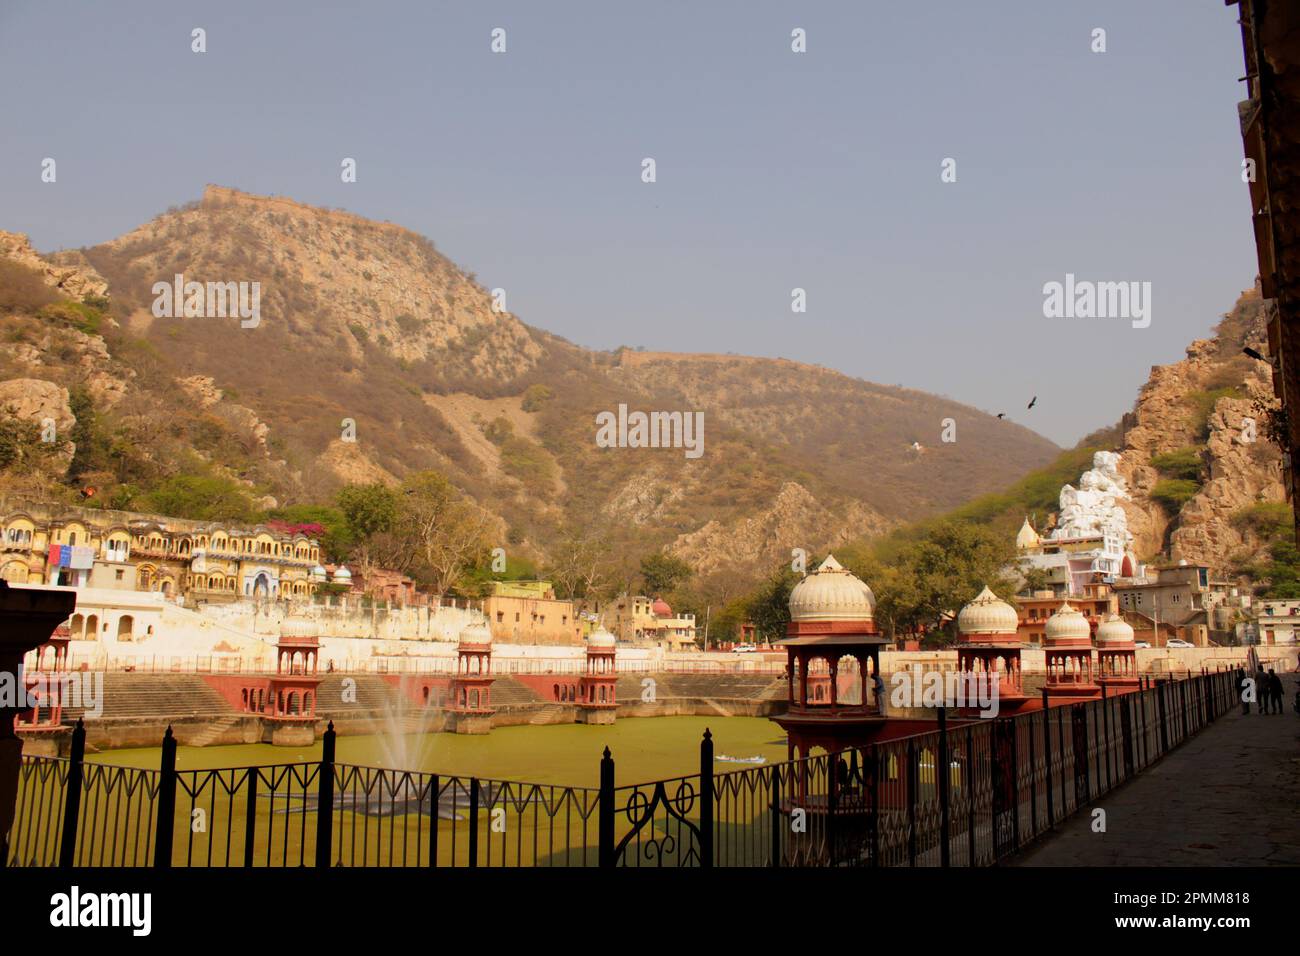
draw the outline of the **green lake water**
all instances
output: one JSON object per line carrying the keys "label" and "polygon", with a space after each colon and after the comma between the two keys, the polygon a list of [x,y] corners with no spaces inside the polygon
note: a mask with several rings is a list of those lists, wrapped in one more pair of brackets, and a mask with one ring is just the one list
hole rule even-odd
{"label": "green lake water", "polygon": [[[736,757],[764,756],[770,763],[786,760],[785,734],[767,718],[737,717],[662,717],[623,719],[611,726],[589,726],[576,724],[503,727],[482,736],[436,733],[406,736],[402,741],[403,769],[482,778],[592,787],[599,784],[599,763],[603,749],[608,745],[616,763],[616,782],[621,785],[698,773],[700,740],[706,728],[712,732],[715,754]],[[177,765],[179,770],[199,770],[320,760],[321,742],[309,747],[281,747],[264,744],[178,748]],[[337,763],[386,767],[392,749],[377,736],[337,736]],[[106,751],[86,757],[89,761],[128,766],[157,768],[160,757],[160,747]],[[718,772],[743,768],[746,764],[717,761],[714,768]]]}

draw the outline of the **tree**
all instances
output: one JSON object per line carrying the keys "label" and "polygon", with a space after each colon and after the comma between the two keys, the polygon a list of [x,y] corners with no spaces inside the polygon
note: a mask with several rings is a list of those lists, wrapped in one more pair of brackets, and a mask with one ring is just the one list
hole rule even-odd
{"label": "tree", "polygon": [[578,601],[597,601],[607,596],[611,579],[611,573],[602,539],[594,533],[581,533],[568,531],[553,551],[555,557],[553,562],[547,569],[547,575],[554,585],[558,597]]}
{"label": "tree", "polygon": [[421,471],[410,476],[400,485],[401,502],[397,527],[411,547],[415,577],[427,583],[439,597],[455,587],[466,570],[486,558],[490,548],[489,536],[493,523],[489,515],[475,503],[466,499],[443,475],[433,471]]}
{"label": "tree", "polygon": [[785,638],[786,626],[790,622],[789,603],[791,591],[801,578],[784,564],[781,569],[767,579],[747,602],[746,615],[755,626],[756,636],[770,641]]}
{"label": "tree", "polygon": [[899,544],[886,555],[858,558],[848,566],[873,588],[876,599],[876,618],[888,632],[941,629],[950,637],[954,615],[987,585],[1006,599],[1013,597],[1017,586],[1006,570],[1014,563],[1014,544],[1007,536],[991,528],[966,522],[947,520],[931,525],[920,538]]}
{"label": "tree", "polygon": [[340,489],[336,496],[336,503],[345,520],[347,536],[354,542],[362,542],[376,534],[392,531],[396,523],[399,509],[399,495],[381,482],[363,485],[349,484]]}
{"label": "tree", "polygon": [[645,556],[640,563],[640,574],[648,596],[660,595],[672,592],[679,583],[689,578],[693,573],[693,569],[683,559],[661,552]]}
{"label": "tree", "polygon": [[222,521],[250,524],[260,517],[245,487],[230,479],[217,476],[182,474],[162,481],[145,496],[146,505],[150,511],[165,515],[203,521]]}

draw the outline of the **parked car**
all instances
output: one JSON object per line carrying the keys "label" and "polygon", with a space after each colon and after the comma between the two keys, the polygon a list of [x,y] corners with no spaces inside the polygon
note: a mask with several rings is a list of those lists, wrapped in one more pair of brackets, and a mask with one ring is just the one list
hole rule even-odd
{"label": "parked car", "polygon": [[758,651],[756,645],[752,644],[739,644],[732,648],[732,653],[750,653]]}
{"label": "parked car", "polygon": [[1135,644],[1135,648],[1142,649],[1150,649],[1152,645],[1146,641],[1136,641]]}
{"label": "parked car", "polygon": [[1169,639],[1166,643],[1166,647],[1181,648],[1191,648],[1195,646],[1193,643],[1178,639]]}

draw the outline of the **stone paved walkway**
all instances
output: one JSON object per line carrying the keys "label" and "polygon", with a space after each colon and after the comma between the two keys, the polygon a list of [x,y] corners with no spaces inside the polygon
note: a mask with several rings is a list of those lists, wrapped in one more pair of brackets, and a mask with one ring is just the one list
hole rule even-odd
{"label": "stone paved walkway", "polygon": [[[1294,682],[1288,679],[1285,709],[1282,715],[1241,715],[1240,708],[1223,717],[1130,782],[1096,800],[1010,864],[1022,866],[1300,866],[1300,717],[1291,709]],[[1091,832],[1092,808],[1106,809],[1106,833]]]}

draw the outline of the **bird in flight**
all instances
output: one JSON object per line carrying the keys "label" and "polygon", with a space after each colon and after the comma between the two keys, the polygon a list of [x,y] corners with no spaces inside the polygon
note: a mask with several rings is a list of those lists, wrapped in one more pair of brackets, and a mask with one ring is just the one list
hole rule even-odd
{"label": "bird in flight", "polygon": [[1243,347],[1243,353],[1252,358],[1263,361],[1269,361],[1266,357],[1256,350],[1249,347]]}
{"label": "bird in flight", "polygon": [[998,413],[996,417],[1000,420],[1004,419],[1006,415],[1006,413]]}
{"label": "bird in flight", "polygon": [[1036,404],[1037,400],[1037,396],[1034,396],[1028,404],[1027,409],[1032,409]]}

